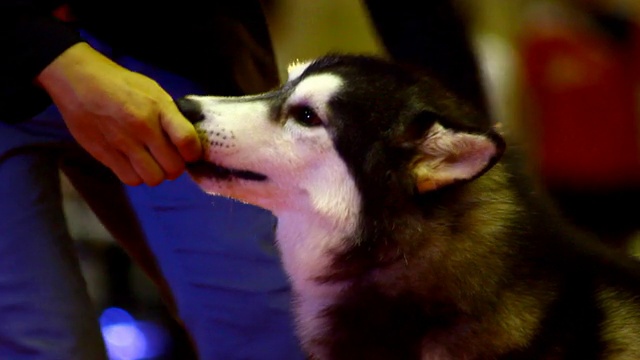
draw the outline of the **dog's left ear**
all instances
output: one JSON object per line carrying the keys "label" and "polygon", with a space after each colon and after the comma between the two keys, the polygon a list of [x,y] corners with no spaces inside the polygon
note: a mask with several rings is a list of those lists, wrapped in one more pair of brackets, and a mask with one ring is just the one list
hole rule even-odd
{"label": "dog's left ear", "polygon": [[482,133],[446,128],[436,121],[422,137],[418,146],[418,153],[411,163],[410,168],[414,176],[416,187],[420,193],[438,189],[462,181],[469,181],[481,175],[492,167],[503,154],[505,146],[504,140],[498,133],[491,131]]}

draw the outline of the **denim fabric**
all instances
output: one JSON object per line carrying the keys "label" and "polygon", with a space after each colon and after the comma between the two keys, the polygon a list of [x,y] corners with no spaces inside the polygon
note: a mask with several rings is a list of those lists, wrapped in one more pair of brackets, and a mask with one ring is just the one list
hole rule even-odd
{"label": "denim fabric", "polygon": [[[122,186],[113,178],[91,170],[102,166],[95,162],[87,167],[64,158],[78,149],[57,111],[53,106],[31,120],[17,125],[0,124],[0,268],[0,359],[24,360],[29,359],[102,359],[104,351],[92,305],[87,295],[63,216],[59,186],[58,165],[64,163],[71,174],[80,174],[75,182],[84,188],[82,192],[103,222],[119,225],[122,214],[109,200],[111,195],[103,189],[121,189],[126,196],[153,257],[170,291],[176,312],[193,339],[201,359],[303,359],[294,335],[290,307],[290,290],[275,248],[273,236],[276,219],[267,211],[231,200],[204,194],[186,175],[155,187],[142,186],[132,187]],[[125,67],[152,77],[174,97],[199,92],[198,88],[187,80],[127,56],[113,54],[108,46],[84,34],[92,45]]]}

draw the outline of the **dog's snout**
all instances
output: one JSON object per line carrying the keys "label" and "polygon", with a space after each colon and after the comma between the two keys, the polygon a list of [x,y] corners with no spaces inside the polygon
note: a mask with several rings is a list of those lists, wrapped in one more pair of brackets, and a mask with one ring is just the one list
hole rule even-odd
{"label": "dog's snout", "polygon": [[199,122],[204,119],[204,115],[202,109],[200,105],[197,101],[184,97],[181,98],[177,99],[176,98],[175,102],[179,110],[190,122],[194,124]]}

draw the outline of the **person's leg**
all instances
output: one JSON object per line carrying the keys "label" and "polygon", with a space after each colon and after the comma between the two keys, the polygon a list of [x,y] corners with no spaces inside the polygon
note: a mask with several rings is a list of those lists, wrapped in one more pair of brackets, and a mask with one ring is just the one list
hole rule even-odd
{"label": "person's leg", "polygon": [[186,175],[172,182],[168,182],[153,188],[145,187],[129,188],[133,205],[138,210],[143,227],[147,233],[150,244],[175,298],[178,312],[195,342],[201,359],[297,359],[301,357],[293,331],[290,310],[289,286],[280,266],[278,256],[273,244],[274,218],[266,211],[226,199],[203,195]]}
{"label": "person's leg", "polygon": [[25,133],[12,126],[0,123],[0,209],[0,359],[23,360],[67,359],[72,360],[107,359],[94,307],[89,297],[63,214],[57,162],[58,156],[56,149],[37,145],[42,139],[38,135]]}
{"label": "person's leg", "polygon": [[133,260],[157,286],[164,301],[169,307],[169,311],[175,311],[173,299],[165,280],[156,262],[156,258],[151,252],[148,246],[147,237],[141,226],[137,215],[131,205],[124,186],[113,172],[93,158],[86,152],[80,149],[71,149],[61,154],[59,165],[77,193],[81,195],[94,213],[111,235]]}
{"label": "person's leg", "polygon": [[[293,360],[303,358],[294,334],[290,302],[290,289],[274,244],[274,230],[277,221],[268,211],[227,199],[205,195],[186,174],[179,178],[154,187],[140,186],[127,188],[132,203],[137,212],[153,253],[173,293],[178,313],[194,340],[201,359],[282,359]],[[124,66],[152,77],[175,98],[200,91],[193,83],[127,57],[119,57],[118,61]]]}

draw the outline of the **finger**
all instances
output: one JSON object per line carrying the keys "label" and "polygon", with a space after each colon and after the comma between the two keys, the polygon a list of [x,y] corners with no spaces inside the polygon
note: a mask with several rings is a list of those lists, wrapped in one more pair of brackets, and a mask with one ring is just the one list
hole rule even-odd
{"label": "finger", "polygon": [[162,169],[167,179],[175,179],[183,173],[185,169],[185,162],[175,146],[170,142],[164,133],[160,133],[151,139],[147,144],[147,146],[151,154]]}
{"label": "finger", "polygon": [[127,157],[122,153],[110,145],[104,134],[98,133],[93,133],[94,136],[87,137],[83,136],[77,136],[78,143],[93,157],[107,167],[124,183],[133,186],[141,185],[142,180],[135,170],[133,168]]}
{"label": "finger", "polygon": [[147,149],[147,148],[141,145],[138,149],[132,151],[128,151],[125,155],[128,159],[132,167],[145,184],[151,186],[155,186],[161,183],[166,177],[164,172],[161,167]]}
{"label": "finger", "polygon": [[[102,129],[102,133],[107,143],[107,145],[120,152],[128,161],[132,168],[146,185],[156,186],[166,178],[165,174],[161,167],[150,153],[146,145],[146,141],[163,136],[158,128],[153,126],[149,126],[149,123],[138,117],[130,117],[127,122],[130,132],[126,132],[117,127],[110,127],[106,126]],[[136,134],[137,138],[131,137],[131,134]]]}
{"label": "finger", "polygon": [[124,183],[131,186],[135,186],[140,185],[143,181],[131,164],[127,157],[122,153],[107,146],[106,147],[106,142],[101,143],[97,141],[90,146],[85,147],[87,151],[91,155],[97,160],[107,167]]}
{"label": "finger", "polygon": [[[142,143],[148,150],[155,161],[160,167],[167,179],[175,179],[184,172],[185,166],[184,160],[178,150],[170,141],[168,137],[164,132],[159,123],[160,116],[158,112],[151,117],[157,121],[131,121],[130,124],[138,137],[138,141]],[[132,141],[127,141],[129,146]]]}
{"label": "finger", "polygon": [[123,183],[130,186],[137,186],[143,184],[143,179],[134,168],[123,153],[119,153],[113,155],[108,164],[104,164],[110,168]]}
{"label": "finger", "polygon": [[169,140],[174,146],[183,159],[188,162],[192,162],[201,158],[202,154],[202,148],[200,140],[194,127],[179,111],[174,103],[170,102],[165,105],[160,117],[160,123],[162,128]]}

